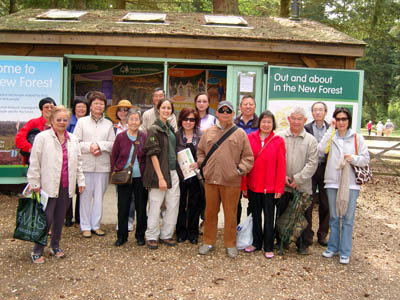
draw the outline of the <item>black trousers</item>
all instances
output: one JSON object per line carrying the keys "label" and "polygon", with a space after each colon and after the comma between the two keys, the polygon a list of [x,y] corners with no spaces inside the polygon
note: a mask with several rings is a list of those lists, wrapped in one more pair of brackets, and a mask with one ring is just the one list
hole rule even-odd
{"label": "black trousers", "polygon": [[145,232],[147,228],[147,215],[146,211],[148,194],[146,189],[143,186],[141,178],[133,178],[131,184],[117,185],[118,195],[118,226],[117,237],[124,240],[128,240],[128,226],[129,212],[130,206],[132,199],[132,193],[134,196],[136,216],[136,225],[135,238],[138,240],[144,240]]}
{"label": "black trousers", "polygon": [[[75,221],[76,223],[80,223],[79,207],[80,203],[80,195],[78,187],[78,185],[76,185],[76,193],[75,212]],[[72,221],[73,217],[73,203],[72,198],[69,198],[69,201],[65,218],[68,221]]]}
{"label": "black trousers", "polygon": [[313,193],[312,198],[312,203],[310,207],[306,210],[305,215],[308,222],[308,225],[304,231],[303,236],[304,246],[308,246],[313,243],[313,239],[314,233],[312,230],[312,214],[315,203],[319,203],[318,209],[319,221],[319,225],[317,233],[317,238],[322,241],[326,240],[329,230],[329,221],[330,217],[329,208],[329,204],[325,188],[324,187],[324,177],[326,165],[325,163],[318,165],[316,172],[312,178],[312,189]]}
{"label": "black trousers", "polygon": [[[263,247],[265,252],[272,252],[275,234],[275,228],[274,224],[275,214],[275,208],[277,204],[279,199],[275,199],[273,194],[255,193],[248,189],[249,202],[251,201],[252,204],[251,211],[253,218],[253,245],[258,251]],[[262,224],[262,212],[264,215],[264,229],[263,231]]]}
{"label": "black trousers", "polygon": [[199,232],[199,220],[200,214],[203,208],[204,197],[201,189],[200,184],[198,178],[192,177],[180,183],[180,199],[179,210],[176,227],[176,234],[178,238],[187,239],[193,239],[198,238]]}

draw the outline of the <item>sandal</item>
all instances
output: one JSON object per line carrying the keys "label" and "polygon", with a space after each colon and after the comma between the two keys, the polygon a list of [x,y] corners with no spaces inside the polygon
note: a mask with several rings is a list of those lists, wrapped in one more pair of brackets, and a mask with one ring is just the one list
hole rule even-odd
{"label": "sandal", "polygon": [[44,259],[43,255],[35,254],[32,251],[31,255],[31,258],[34,264],[42,264],[44,263]]}
{"label": "sandal", "polygon": [[251,253],[257,250],[257,248],[255,246],[251,245],[247,247],[243,250],[247,253]]}
{"label": "sandal", "polygon": [[265,258],[270,259],[272,259],[274,257],[274,253],[272,252],[265,252],[264,254]]}
{"label": "sandal", "polygon": [[57,258],[61,258],[65,256],[65,254],[61,248],[50,248],[50,253],[56,257]]}

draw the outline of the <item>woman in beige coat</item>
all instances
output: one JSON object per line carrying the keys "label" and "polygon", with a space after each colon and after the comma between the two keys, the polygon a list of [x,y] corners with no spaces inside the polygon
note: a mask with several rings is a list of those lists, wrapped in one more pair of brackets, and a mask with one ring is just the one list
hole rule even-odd
{"label": "woman in beige coat", "polygon": [[[52,228],[52,233],[50,247],[50,253],[57,258],[64,257],[64,252],[59,246],[63,224],[67,206],[75,191],[75,184],[78,183],[80,194],[84,189],[85,181],[82,169],[81,155],[79,141],[75,136],[65,131],[70,118],[70,111],[61,105],[55,107],[52,112],[50,118],[51,128],[38,134],[35,139],[32,149],[30,159],[31,163],[27,175],[29,184],[34,192],[38,192],[42,191],[48,195],[48,199],[45,211],[47,220],[48,226]],[[44,263],[43,252],[44,246],[35,243],[31,256],[34,263]]]}

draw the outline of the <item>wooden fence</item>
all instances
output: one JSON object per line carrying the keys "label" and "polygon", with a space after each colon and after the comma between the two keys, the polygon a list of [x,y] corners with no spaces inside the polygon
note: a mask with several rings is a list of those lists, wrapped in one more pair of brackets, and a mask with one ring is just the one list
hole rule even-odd
{"label": "wooden fence", "polygon": [[369,136],[363,136],[367,142],[371,160],[370,165],[374,174],[377,175],[400,176],[400,137],[391,137]]}

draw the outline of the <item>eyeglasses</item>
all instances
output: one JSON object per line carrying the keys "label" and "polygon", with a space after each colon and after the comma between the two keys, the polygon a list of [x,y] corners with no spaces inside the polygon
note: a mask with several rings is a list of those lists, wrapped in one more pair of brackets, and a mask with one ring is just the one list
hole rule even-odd
{"label": "eyeglasses", "polygon": [[342,121],[343,122],[350,120],[347,118],[335,118],[336,120],[336,122]]}
{"label": "eyeglasses", "polygon": [[232,114],[233,113],[233,109],[232,111],[229,107],[222,107],[218,109],[218,113],[222,114],[224,113],[228,114]]}
{"label": "eyeglasses", "polygon": [[118,111],[128,112],[129,110],[129,108],[123,107],[122,108],[118,108]]}
{"label": "eyeglasses", "polygon": [[65,123],[68,123],[69,120],[67,119],[56,119],[54,120],[58,123],[63,123],[61,122]]}
{"label": "eyeglasses", "polygon": [[183,121],[190,122],[194,122],[197,120],[194,118],[184,118]]}

